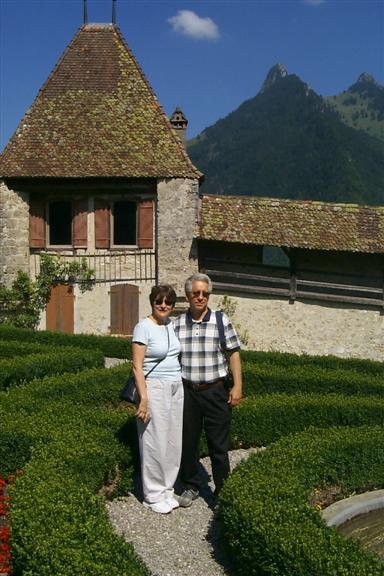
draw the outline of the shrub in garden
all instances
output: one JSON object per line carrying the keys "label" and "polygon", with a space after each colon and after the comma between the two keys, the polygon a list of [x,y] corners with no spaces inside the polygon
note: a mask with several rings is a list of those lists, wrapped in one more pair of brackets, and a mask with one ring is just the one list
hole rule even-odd
{"label": "shrub in garden", "polygon": [[15,340],[8,341],[0,340],[0,359],[10,359],[16,356],[27,356],[31,354],[54,352],[57,352],[55,347],[38,343],[32,343],[13,341]]}
{"label": "shrub in garden", "polygon": [[384,568],[378,558],[362,550],[359,544],[352,540],[346,539],[333,528],[328,528],[318,512],[309,503],[313,488],[325,490],[330,486],[338,486],[340,495],[363,491],[384,486],[384,436],[382,427],[347,428],[311,429],[304,432],[286,437],[238,467],[227,481],[221,494],[221,513],[225,540],[237,567],[236,573],[240,575],[317,576],[383,576]]}
{"label": "shrub in garden", "polygon": [[17,328],[8,324],[0,324],[0,341],[5,340],[15,340],[19,342],[40,343],[52,345],[57,347],[68,346],[85,348],[89,348],[93,350],[101,350],[104,356],[131,359],[131,340],[126,338],[107,336],[101,336],[89,334],[69,334],[60,332],[42,331],[38,331],[22,328]]}
{"label": "shrub in garden", "polygon": [[269,395],[250,397],[244,399],[234,412],[231,429],[231,442],[233,447],[266,446],[288,434],[299,432],[310,426],[359,426],[366,423],[384,425],[384,398],[370,397],[350,396],[339,394],[269,394]]}
{"label": "shrub in garden", "polygon": [[358,372],[354,370],[321,368],[317,366],[305,365],[282,366],[265,364],[245,364],[243,372],[244,380],[244,394],[267,394],[275,392],[293,393],[302,392],[320,394],[339,393],[343,394],[376,395],[382,395],[384,391],[384,376],[377,373],[371,374]]}
{"label": "shrub in garden", "polygon": [[290,367],[298,366],[315,367],[332,370],[351,370],[363,374],[379,375],[384,376],[384,362],[354,358],[342,358],[330,355],[324,356],[313,356],[305,354],[301,355],[279,352],[270,352],[242,350],[241,357],[243,362],[261,365],[262,364],[268,364],[273,366]]}
{"label": "shrub in garden", "polygon": [[31,381],[35,378],[41,378],[48,375],[66,372],[76,372],[92,366],[104,366],[104,358],[102,352],[98,350],[64,349],[66,350],[40,354],[33,354],[21,358],[17,357],[13,359],[0,360],[0,390],[21,382]]}
{"label": "shrub in garden", "polygon": [[[102,497],[97,495],[104,483],[117,480],[116,470],[122,479],[114,492],[119,493],[122,482],[125,490],[132,487],[132,466],[129,448],[121,442],[121,431],[129,418],[133,418],[133,411],[120,404],[118,393],[127,374],[128,366],[122,366],[111,370],[93,369],[76,374],[67,374],[33,381],[24,387],[13,388],[6,394],[0,392],[0,431],[6,436],[17,432],[21,437],[29,435],[31,456],[23,468],[23,474],[17,478],[11,492],[12,545],[15,573],[32,574],[36,576],[82,576],[87,573],[96,576],[144,576],[147,572],[135,555],[132,548],[114,533],[107,516]],[[10,444],[2,455],[13,467],[19,462]]]}

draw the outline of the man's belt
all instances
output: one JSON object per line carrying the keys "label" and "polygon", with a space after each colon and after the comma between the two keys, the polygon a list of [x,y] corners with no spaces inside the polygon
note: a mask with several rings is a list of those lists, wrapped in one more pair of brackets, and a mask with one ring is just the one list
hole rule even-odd
{"label": "man's belt", "polygon": [[193,382],[186,379],[183,379],[183,383],[190,388],[196,391],[200,391],[209,389],[215,387],[225,385],[226,380],[225,378],[221,378],[208,383],[198,384]]}

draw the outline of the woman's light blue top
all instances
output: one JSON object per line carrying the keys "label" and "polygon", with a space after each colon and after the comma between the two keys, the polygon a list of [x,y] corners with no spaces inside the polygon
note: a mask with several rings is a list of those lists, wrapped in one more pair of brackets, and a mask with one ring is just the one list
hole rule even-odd
{"label": "woman's light blue top", "polygon": [[[143,371],[146,375],[156,363],[167,354],[166,358],[159,363],[149,375],[149,379],[156,378],[175,381],[181,378],[181,369],[179,361],[180,345],[179,341],[175,335],[172,322],[168,321],[167,325],[158,325],[149,318],[145,318],[135,326],[133,334],[132,341],[146,345],[146,349],[143,366]],[[167,329],[169,332],[169,351],[168,344]]]}

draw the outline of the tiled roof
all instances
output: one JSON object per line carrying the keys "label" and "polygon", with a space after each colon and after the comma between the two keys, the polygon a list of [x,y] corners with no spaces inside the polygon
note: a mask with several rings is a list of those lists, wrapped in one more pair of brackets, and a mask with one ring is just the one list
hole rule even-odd
{"label": "tiled roof", "polygon": [[202,175],[193,165],[176,135],[132,53],[126,44],[118,28],[111,24],[89,24],[81,27],[71,42],[24,117],[0,158],[0,176],[29,177],[184,177],[197,178]]}
{"label": "tiled roof", "polygon": [[200,217],[200,223],[197,234],[200,239],[215,240],[248,244],[293,247],[312,249],[346,251],[369,253],[384,253],[384,207],[376,207],[309,201],[284,200],[269,198],[233,196],[217,196],[205,195],[202,199]]}

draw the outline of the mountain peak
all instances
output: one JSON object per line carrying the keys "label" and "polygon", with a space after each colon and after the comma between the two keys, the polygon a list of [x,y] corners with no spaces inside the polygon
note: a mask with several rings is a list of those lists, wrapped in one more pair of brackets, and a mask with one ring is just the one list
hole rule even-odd
{"label": "mountain peak", "polygon": [[365,72],[361,74],[360,75],[357,80],[356,84],[360,84],[365,83],[363,84],[370,83],[368,84],[378,85],[378,84],[374,77],[371,75]]}
{"label": "mountain peak", "polygon": [[288,75],[288,73],[284,65],[280,63],[278,63],[272,66],[267,75],[262,86],[261,91],[262,92],[269,88],[277,82]]}

